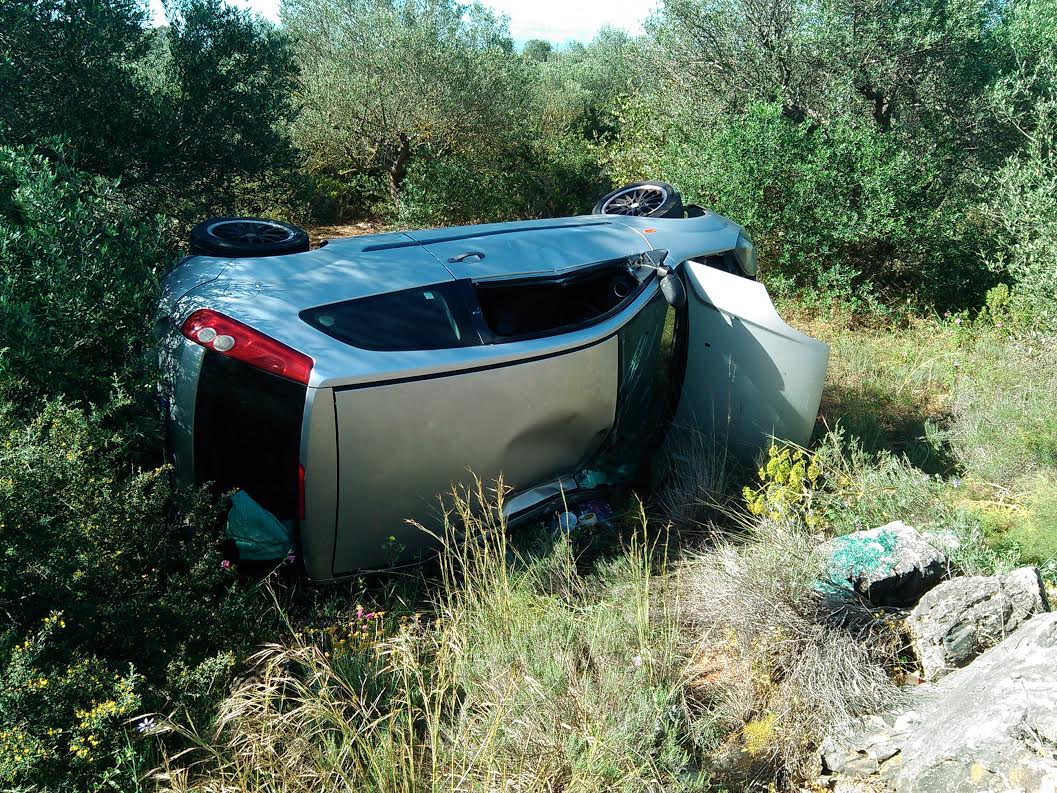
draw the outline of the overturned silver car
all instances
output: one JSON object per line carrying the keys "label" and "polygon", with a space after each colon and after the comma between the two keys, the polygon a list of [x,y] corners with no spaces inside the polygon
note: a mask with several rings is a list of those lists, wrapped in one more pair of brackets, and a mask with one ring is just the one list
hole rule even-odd
{"label": "overturned silver car", "polygon": [[828,358],[828,347],[784,324],[755,274],[754,251],[746,230],[722,216],[618,192],[588,216],[381,234],[328,241],[313,251],[301,230],[275,221],[223,218],[197,226],[190,255],[165,280],[160,331],[169,445],[178,476],[248,494],[263,513],[285,527],[310,579],[322,582],[413,558],[429,546],[429,536],[407,523],[436,521],[439,494],[475,475],[487,481],[500,475],[513,490],[506,503],[511,518],[539,513],[559,500],[631,482],[672,427],[693,427],[725,440],[736,454],[751,457],[774,436],[806,444],[814,425]]}

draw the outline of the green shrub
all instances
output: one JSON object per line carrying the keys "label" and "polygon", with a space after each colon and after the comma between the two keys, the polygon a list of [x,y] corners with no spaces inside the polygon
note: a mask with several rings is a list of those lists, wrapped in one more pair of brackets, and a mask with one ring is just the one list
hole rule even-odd
{"label": "green shrub", "polygon": [[128,0],[27,0],[0,6],[0,142],[31,145],[47,137],[62,137],[77,154],[83,166],[92,173],[116,176],[136,166],[143,147],[153,145],[150,87],[140,66],[149,57],[150,41],[147,6]]}
{"label": "green shrub", "polygon": [[160,273],[175,257],[174,237],[161,219],[140,216],[130,209],[112,182],[92,177],[32,149],[0,147],[0,392],[23,401],[56,394],[103,403],[116,384],[142,389],[146,368],[143,352],[149,344]]}
{"label": "green shrub", "polygon": [[169,27],[156,33],[155,59],[143,67],[158,84],[151,96],[156,115],[151,131],[155,139],[147,146],[137,167],[122,171],[124,187],[141,198],[139,204],[191,222],[209,215],[252,214],[299,211],[305,185],[293,170],[296,161],[288,126],[295,113],[294,95],[297,69],[285,32],[254,14],[218,0],[174,0],[166,4]]}
{"label": "green shrub", "polygon": [[153,708],[184,707],[203,714],[224,687],[212,678],[229,670],[234,656],[255,638],[264,618],[261,599],[221,568],[213,502],[198,495],[175,493],[164,468],[142,472],[129,464],[131,440],[114,427],[117,407],[87,412],[55,400],[26,425],[8,405],[0,409],[0,605],[7,623],[0,637],[0,784],[68,791],[96,788],[104,778],[126,772],[143,746],[129,754],[132,731],[126,720]]}
{"label": "green shrub", "polygon": [[993,268],[1011,281],[1013,288],[1008,298],[1011,317],[1021,328],[1044,324],[1057,328],[1057,311],[1053,298],[1057,285],[1057,153],[1057,4],[1054,0],[1024,0],[1011,4],[1004,34],[1018,67],[996,82],[991,91],[991,108],[1019,143],[1018,150],[988,176],[987,209],[996,226],[1000,242],[991,263]]}
{"label": "green shrub", "polygon": [[407,224],[439,225],[445,223],[498,221],[530,217],[549,217],[587,213],[598,198],[610,189],[595,161],[593,152],[585,139],[569,135],[537,145],[527,145],[494,158],[484,158],[451,156],[412,165],[405,180],[400,219]]}
{"label": "green shrub", "polygon": [[704,205],[746,226],[752,234],[769,286],[782,293],[817,292],[827,301],[838,300],[855,308],[869,308],[879,299],[908,298],[922,302],[960,303],[978,296],[990,278],[978,255],[980,232],[969,215],[972,195],[951,181],[943,155],[925,159],[900,137],[880,131],[863,121],[839,118],[821,126],[790,120],[777,105],[753,105],[744,116],[676,119],[658,139],[656,114],[633,114],[623,132],[610,144],[616,149],[645,137],[643,153],[624,162],[633,168],[613,174],[615,182],[647,177],[664,178],[680,188],[686,201]]}
{"label": "green shrub", "polygon": [[1022,563],[1038,566],[1047,580],[1057,580],[1057,483],[1052,474],[1035,478],[1022,483],[1023,492],[1017,494],[1017,499],[1004,501],[992,499],[984,500],[974,506],[981,520],[987,545],[999,553],[1017,559]]}
{"label": "green shrub", "polygon": [[[999,321],[1004,319],[1015,327],[1028,328],[1041,326],[1057,327],[1057,312],[1053,297],[1057,289],[1057,203],[1057,135],[1051,135],[1051,140],[1033,142],[1026,151],[1011,160],[995,174],[992,210],[1003,230],[1003,245],[992,262],[993,268],[1012,280],[1013,288],[1005,298]],[[1057,109],[1057,98],[1052,102]]]}
{"label": "green shrub", "polygon": [[49,138],[61,139],[85,172],[122,180],[122,189],[139,207],[169,213],[189,222],[210,214],[242,213],[299,205],[298,177],[289,171],[295,163],[287,125],[293,111],[293,77],[296,71],[283,31],[249,12],[215,0],[175,0],[166,4],[169,25],[157,28],[148,25],[147,5],[131,0],[32,0],[0,6],[0,143],[32,145]]}

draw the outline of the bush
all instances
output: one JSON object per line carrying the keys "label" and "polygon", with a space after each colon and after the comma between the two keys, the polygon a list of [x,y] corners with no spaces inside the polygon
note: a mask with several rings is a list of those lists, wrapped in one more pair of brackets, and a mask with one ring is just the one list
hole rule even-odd
{"label": "bush", "polygon": [[[1045,326],[1052,328],[1057,327],[1057,309],[1052,296],[1057,292],[1057,155],[1057,117],[1049,141],[1032,140],[1026,151],[1014,157],[994,175],[991,209],[1003,232],[1003,244],[992,263],[994,269],[1011,279],[1013,286],[1000,317],[1022,328]],[[1052,111],[1057,116],[1057,97]]]}
{"label": "bush", "polygon": [[629,108],[625,127],[609,146],[617,150],[629,145],[641,151],[613,155],[614,181],[625,182],[648,177],[666,179],[680,188],[686,201],[704,205],[746,226],[753,236],[768,285],[780,293],[819,292],[824,301],[838,300],[855,308],[870,308],[879,298],[960,305],[980,296],[990,281],[978,254],[982,232],[970,216],[972,195],[947,177],[949,168],[941,154],[924,158],[898,136],[881,132],[863,121],[839,118],[820,126],[792,121],[775,105],[758,104],[742,116],[711,117],[708,122],[678,116],[660,136],[655,128],[665,123],[654,114]]}
{"label": "bush", "polygon": [[156,111],[153,133],[156,142],[145,150],[141,163],[124,171],[123,185],[140,198],[140,205],[194,222],[207,215],[246,214],[298,211],[303,200],[303,180],[292,171],[296,161],[288,126],[296,111],[294,102],[297,68],[285,33],[270,22],[219,0],[176,0],[166,5],[169,27],[156,33],[155,59],[146,68],[158,84],[152,96]]}
{"label": "bush", "polygon": [[110,183],[26,149],[0,148],[0,499],[0,606],[7,623],[0,636],[0,785],[67,791],[132,786],[145,749],[126,722],[147,709],[176,706],[207,713],[222,681],[264,621],[261,599],[220,570],[216,503],[199,494],[175,491],[166,468],[140,468],[159,459],[158,416],[152,406],[151,323],[161,267],[175,256],[171,236],[162,220],[137,217]]}
{"label": "bush", "polygon": [[116,177],[138,163],[142,148],[153,140],[150,87],[140,67],[150,55],[146,5],[130,0],[27,0],[0,6],[0,142],[31,145],[49,136],[63,137],[84,166],[89,172]]}
{"label": "bush", "polygon": [[[203,714],[220,691],[212,677],[229,670],[236,653],[247,648],[264,621],[261,600],[221,568],[217,534],[213,533],[216,504],[200,496],[174,492],[164,469],[141,471],[128,465],[130,439],[114,429],[112,411],[83,411],[55,400],[26,425],[6,405],[0,412],[0,606],[8,622],[0,638],[0,710],[5,738],[0,741],[0,782],[11,785],[31,783],[62,791],[88,789],[130,765],[128,719],[151,708],[181,706]],[[198,686],[184,686],[196,669],[199,675]]]}
{"label": "bush", "polygon": [[293,113],[294,64],[284,35],[276,26],[217,0],[176,0],[166,5],[170,26],[155,29],[146,24],[146,6],[132,0],[36,0],[0,5],[0,143],[32,145],[50,137],[61,138],[86,173],[122,179],[122,189],[142,210],[167,212],[189,222],[207,213],[222,214],[295,206],[301,201],[299,179],[288,171],[295,164],[287,124]]}
{"label": "bush", "polygon": [[1013,283],[1013,292],[1009,301],[1014,317],[1020,314],[1021,326],[1057,325],[1057,312],[1052,298],[1057,287],[1057,158],[1057,25],[1057,4],[1052,0],[1025,0],[1011,5],[1005,36],[1018,68],[1003,77],[992,89],[992,109],[1019,142],[1019,149],[989,176],[987,209],[998,227],[1000,243],[991,265]]}
{"label": "bush", "polygon": [[550,217],[588,213],[595,201],[610,189],[586,141],[571,135],[523,147],[492,158],[451,156],[414,165],[409,169],[401,205],[400,219],[407,224],[438,225],[447,223],[501,221],[530,217]]}
{"label": "bush", "polygon": [[84,174],[60,160],[29,148],[0,148],[0,392],[24,402],[59,394],[103,404],[116,384],[143,391],[148,367],[142,355],[150,341],[160,273],[175,257],[174,239],[167,225],[159,218],[144,218],[130,209],[112,182]]}

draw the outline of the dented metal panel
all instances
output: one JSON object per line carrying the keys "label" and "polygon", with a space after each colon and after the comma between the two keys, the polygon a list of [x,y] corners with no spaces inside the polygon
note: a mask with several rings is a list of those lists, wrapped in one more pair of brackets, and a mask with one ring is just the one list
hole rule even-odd
{"label": "dented metal panel", "polygon": [[487,483],[502,473],[505,483],[519,491],[571,472],[598,449],[613,424],[617,399],[618,339],[612,336],[587,348],[510,365],[430,378],[335,391],[338,441],[339,498],[334,573],[380,566],[429,543],[429,536],[407,523],[408,519],[437,526],[438,494],[449,491],[453,482],[471,482],[471,471]]}
{"label": "dented metal panel", "polygon": [[750,458],[767,445],[771,436],[803,445],[809,442],[819,407],[830,347],[790,327],[778,315],[764,285],[688,260],[682,267],[688,284],[688,355],[677,424],[695,426],[727,444],[739,457]]}

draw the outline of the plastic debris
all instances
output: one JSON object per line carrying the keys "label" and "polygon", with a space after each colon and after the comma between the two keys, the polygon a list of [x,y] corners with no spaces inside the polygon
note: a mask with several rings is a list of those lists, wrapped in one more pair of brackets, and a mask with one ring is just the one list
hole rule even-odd
{"label": "plastic debris", "polygon": [[226,533],[235,543],[241,560],[261,561],[280,560],[292,552],[291,528],[263,507],[244,491],[240,490],[231,497],[232,505],[227,518]]}
{"label": "plastic debris", "polygon": [[559,529],[566,532],[571,531],[576,528],[579,522],[578,517],[574,514],[570,512],[564,512],[558,515],[557,524]]}

